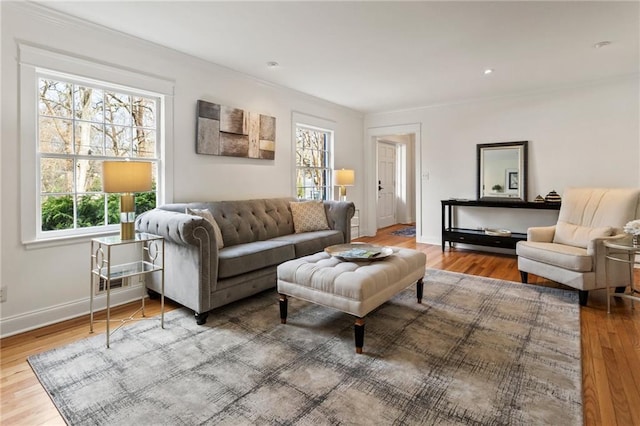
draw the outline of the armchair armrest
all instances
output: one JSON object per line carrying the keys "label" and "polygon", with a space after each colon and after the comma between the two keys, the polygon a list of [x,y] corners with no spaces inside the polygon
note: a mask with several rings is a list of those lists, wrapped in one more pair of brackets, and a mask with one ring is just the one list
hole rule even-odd
{"label": "armchair armrest", "polygon": [[527,233],[527,241],[538,242],[553,242],[555,234],[555,230],[556,226],[552,225],[553,226],[537,227],[532,227],[528,228]]}

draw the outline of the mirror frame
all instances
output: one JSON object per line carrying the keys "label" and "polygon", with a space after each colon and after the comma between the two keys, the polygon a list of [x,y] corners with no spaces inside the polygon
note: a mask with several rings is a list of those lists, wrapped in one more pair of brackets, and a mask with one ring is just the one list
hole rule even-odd
{"label": "mirror frame", "polygon": [[[528,141],[516,141],[514,142],[505,142],[497,143],[477,144],[477,199],[497,202],[526,202],[528,198]],[[519,191],[517,197],[482,197],[484,161],[484,149],[496,150],[501,148],[519,148],[520,159],[519,170],[520,178],[518,183]]]}

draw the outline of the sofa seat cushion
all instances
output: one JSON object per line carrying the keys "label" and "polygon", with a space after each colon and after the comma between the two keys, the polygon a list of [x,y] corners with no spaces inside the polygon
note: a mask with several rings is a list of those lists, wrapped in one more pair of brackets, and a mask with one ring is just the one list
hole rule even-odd
{"label": "sofa seat cushion", "polygon": [[591,272],[593,269],[593,257],[587,253],[586,249],[578,247],[554,243],[535,242],[527,241],[521,241],[517,243],[516,250],[518,256],[543,263],[578,272]]}
{"label": "sofa seat cushion", "polygon": [[282,263],[295,257],[294,245],[287,241],[280,241],[268,240],[242,244],[223,248],[219,251],[218,278],[226,278],[235,276]]}
{"label": "sofa seat cushion", "polygon": [[293,244],[295,251],[295,257],[300,257],[305,256],[323,251],[328,246],[344,243],[344,237],[342,232],[335,230],[325,230],[323,231],[317,231],[286,235],[272,239],[271,241],[285,241]]}

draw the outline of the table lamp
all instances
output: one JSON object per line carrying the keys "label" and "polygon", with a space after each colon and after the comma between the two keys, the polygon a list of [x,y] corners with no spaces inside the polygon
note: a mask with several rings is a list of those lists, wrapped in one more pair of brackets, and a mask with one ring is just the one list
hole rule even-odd
{"label": "table lamp", "polygon": [[103,161],[103,191],[106,193],[120,193],[120,220],[121,228],[120,235],[122,240],[129,240],[134,238],[135,204],[133,192],[144,192],[152,190],[152,164],[149,162],[131,161]]}
{"label": "table lamp", "polygon": [[346,186],[354,186],[355,179],[355,175],[354,170],[346,169],[341,169],[339,170],[334,170],[334,184],[340,188],[339,193],[341,201],[346,201]]}

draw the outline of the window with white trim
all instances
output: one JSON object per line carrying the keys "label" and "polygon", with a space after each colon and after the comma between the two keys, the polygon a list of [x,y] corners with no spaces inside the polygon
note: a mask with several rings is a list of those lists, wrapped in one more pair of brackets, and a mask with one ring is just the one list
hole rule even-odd
{"label": "window with white trim", "polygon": [[296,196],[301,199],[328,200],[332,199],[332,171],[333,160],[332,156],[333,136],[333,131],[297,123],[295,127],[296,147]]}
{"label": "window with white trim", "polygon": [[102,161],[129,159],[153,163],[153,192],[136,194],[137,212],[171,201],[173,187],[170,179],[173,163],[165,154],[171,151],[173,128],[172,124],[174,80],[41,48],[25,43],[18,43],[20,74],[19,80],[21,241],[27,246],[42,247],[61,244],[67,239],[117,232],[119,204],[118,195],[102,193]]}
{"label": "window with white trim", "polygon": [[102,193],[102,164],[103,160],[130,159],[153,162],[154,166],[154,191],[136,194],[136,214],[156,207],[157,164],[159,159],[157,147],[159,97],[97,82],[88,83],[41,72],[38,76],[38,116],[37,149],[38,179],[40,183],[39,212],[39,226],[42,233],[83,228],[97,228],[119,223],[119,195]]}

